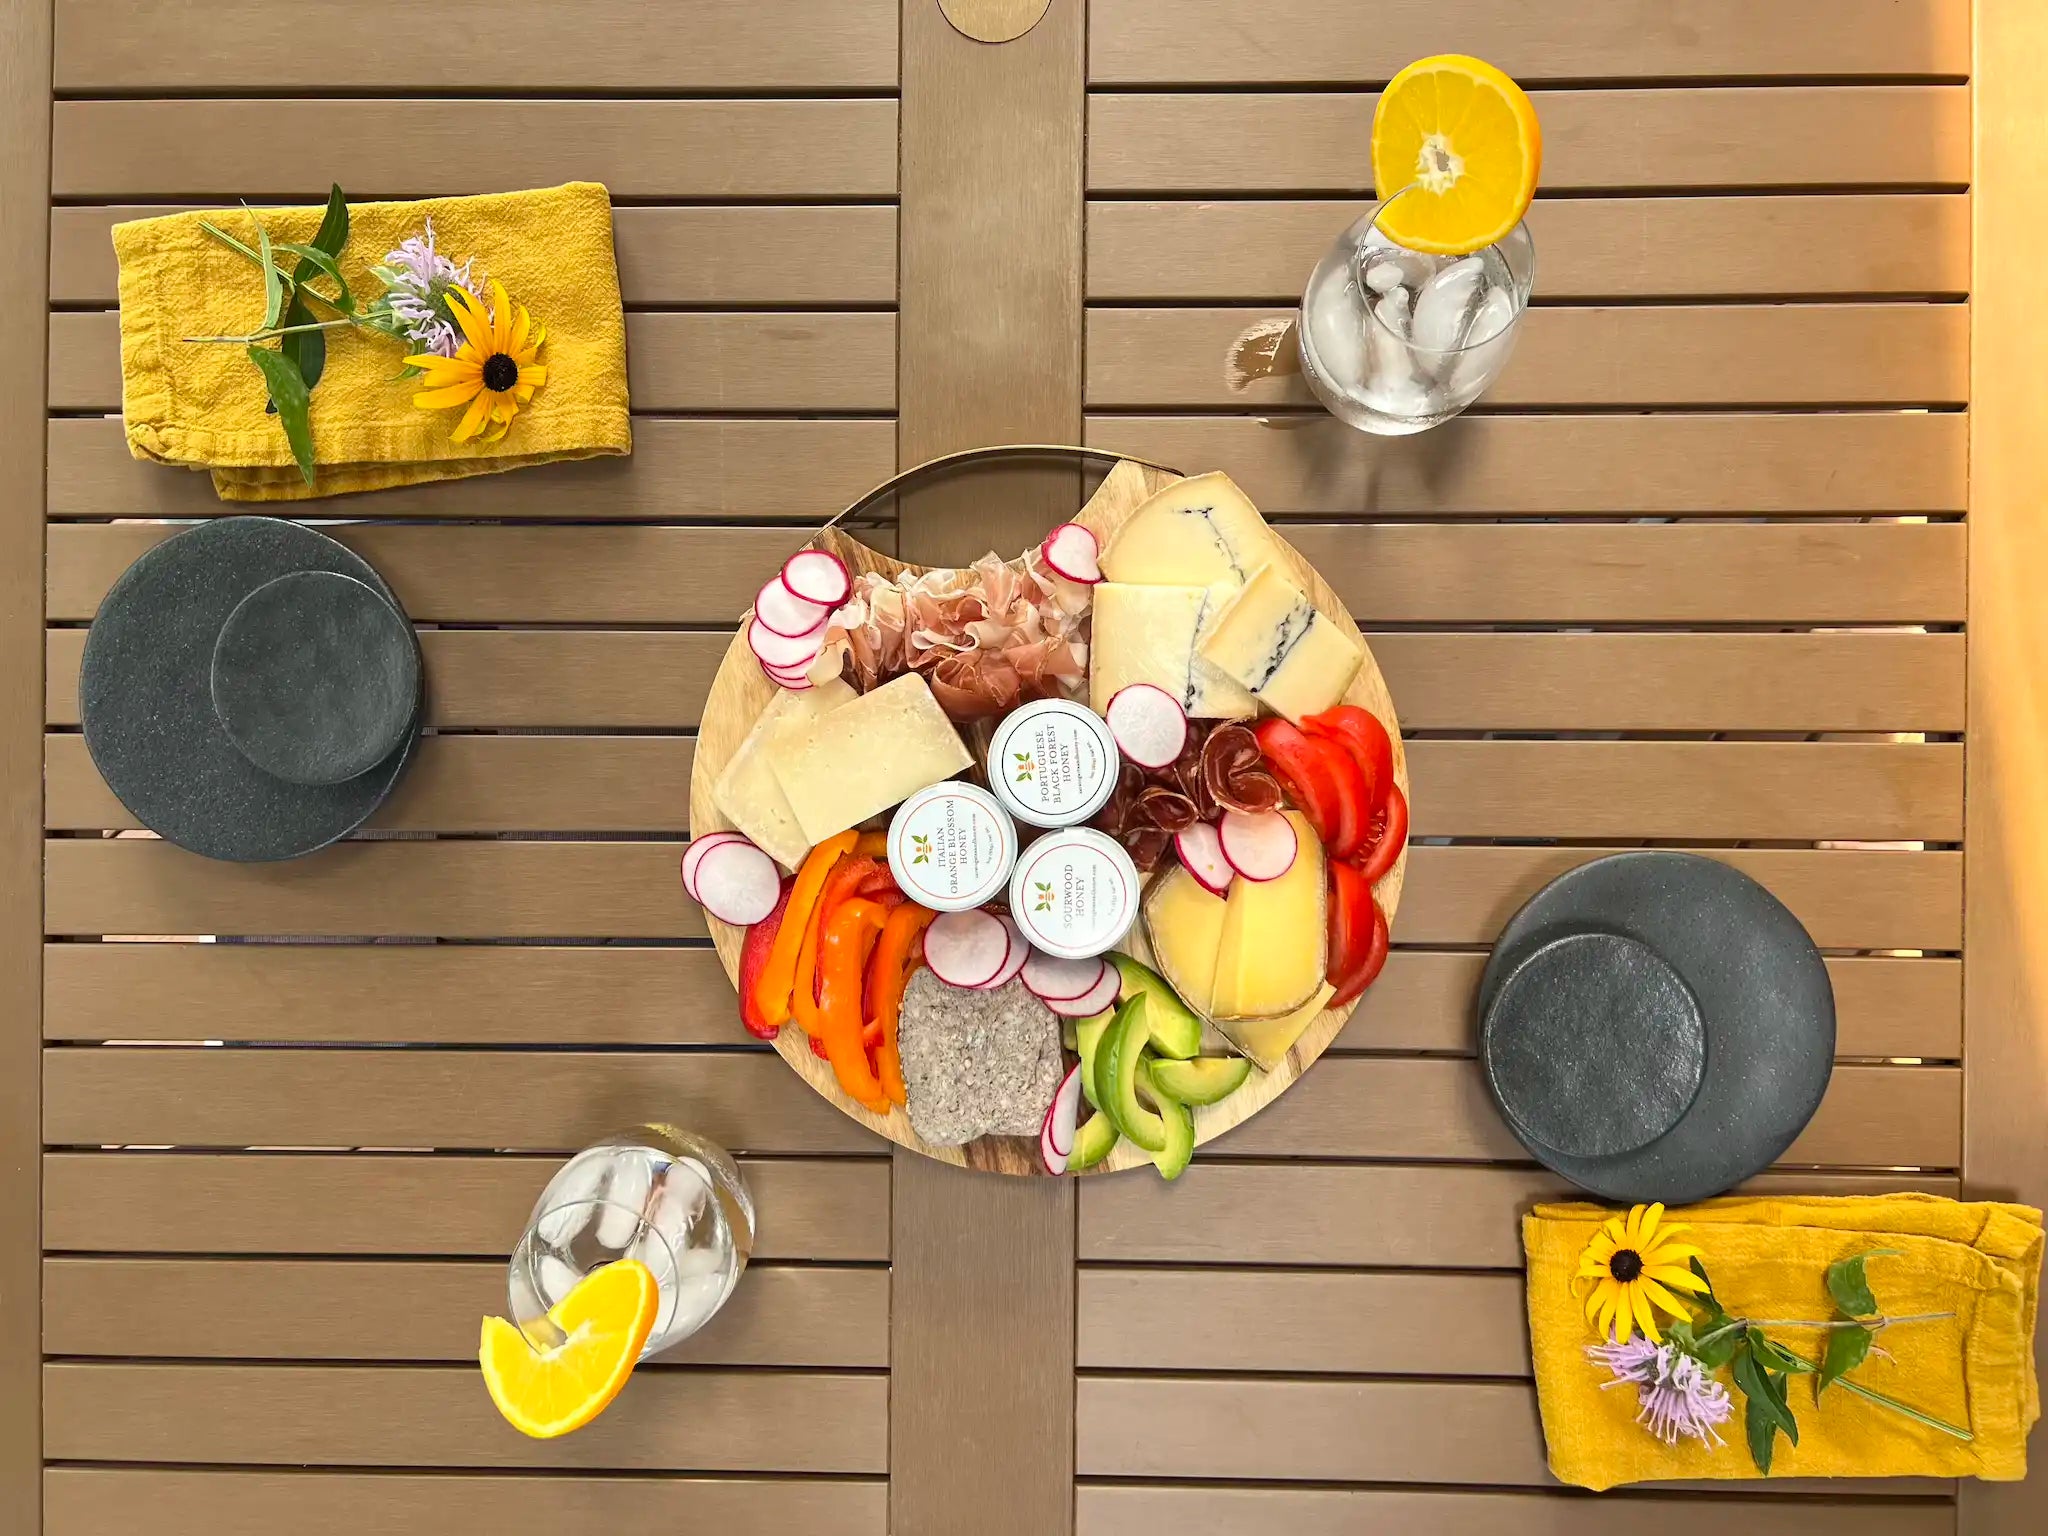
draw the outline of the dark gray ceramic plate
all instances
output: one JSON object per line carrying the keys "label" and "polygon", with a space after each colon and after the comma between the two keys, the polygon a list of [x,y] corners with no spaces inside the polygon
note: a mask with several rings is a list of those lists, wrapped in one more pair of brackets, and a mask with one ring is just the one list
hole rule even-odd
{"label": "dark gray ceramic plate", "polygon": [[81,720],[92,758],[114,793],[145,826],[192,852],[220,859],[249,862],[293,858],[325,846],[359,827],[385,799],[401,773],[419,733],[417,708],[397,747],[367,772],[338,784],[303,785],[266,773],[234,746],[215,711],[211,686],[212,653],[222,627],[242,600],[264,583],[297,571],[322,570],[349,576],[371,588],[403,618],[397,599],[366,561],[320,532],[273,517],[233,517],[195,526],[148,551],[125,572],[103,600],[86,641],[80,675]]}
{"label": "dark gray ceramic plate", "polygon": [[[1835,1038],[1834,998],[1822,959],[1797,919],[1763,887],[1726,864],[1690,854],[1644,850],[1597,860],[1566,874],[1537,894],[1506,926],[1483,976],[1480,995],[1481,1052],[1490,1087],[1511,1129],[1538,1160],[1592,1193],[1617,1201],[1686,1203],[1719,1193],[1768,1167],[1789,1147],[1817,1109],[1830,1076]],[[1531,1007],[1528,998],[1552,988],[1509,987],[1510,977],[1532,961],[1549,982],[1595,1002],[1586,1035],[1628,1040],[1622,1054],[1593,1071],[1543,1070],[1544,1043],[1511,1040],[1533,1018],[1552,1051],[1571,1050],[1568,1007]],[[1666,967],[1692,997],[1704,1035],[1704,1057],[1689,1104],[1673,1119],[1670,1106],[1685,1093],[1687,1036],[1665,976]],[[1650,951],[1649,965],[1633,947],[1557,943],[1589,935],[1614,936]],[[1571,1152],[1547,1142],[1583,1147],[1623,1146],[1663,1123],[1670,1127],[1628,1150]]]}

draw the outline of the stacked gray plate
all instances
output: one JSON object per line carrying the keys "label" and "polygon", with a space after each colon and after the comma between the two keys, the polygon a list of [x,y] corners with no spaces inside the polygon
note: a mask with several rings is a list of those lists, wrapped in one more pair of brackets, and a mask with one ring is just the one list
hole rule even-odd
{"label": "stacked gray plate", "polygon": [[1592,1193],[1617,1201],[1685,1203],[1720,1193],[1769,1166],[1790,1146],[1818,1107],[1831,1073],[1835,1036],[1834,998],[1822,958],[1798,920],[1762,886],[1724,863],[1688,854],[1647,851],[1602,858],[1573,870],[1539,892],[1507,925],[1484,972],[1479,1000],[1481,1057],[1491,1094],[1512,1131],[1537,1160]]}
{"label": "stacked gray plate", "polygon": [[128,568],[102,601],[87,638],[80,674],[81,719],[88,748],[106,783],[143,825],[196,854],[244,862],[290,859],[324,847],[358,828],[387,799],[409,758],[420,729],[422,664],[416,636],[395,595],[367,562],[337,541],[296,523],[265,517],[232,517],[194,527],[155,546]]}

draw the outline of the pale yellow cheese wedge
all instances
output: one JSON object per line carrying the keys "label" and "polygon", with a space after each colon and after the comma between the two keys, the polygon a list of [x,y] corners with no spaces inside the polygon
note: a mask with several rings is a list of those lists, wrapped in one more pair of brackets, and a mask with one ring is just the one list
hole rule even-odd
{"label": "pale yellow cheese wedge", "polygon": [[1305,817],[1294,810],[1284,812],[1297,832],[1298,846],[1294,863],[1285,873],[1270,881],[1233,880],[1227,898],[1208,1015],[1228,1032],[1232,1020],[1284,1018],[1305,1006],[1323,983],[1326,962],[1324,850]]}
{"label": "pale yellow cheese wedge", "polygon": [[1290,1015],[1270,1020],[1240,1020],[1216,1025],[1226,1040],[1263,1070],[1272,1071],[1281,1065],[1289,1051],[1326,1007],[1336,991],[1326,980],[1308,1003]]}
{"label": "pale yellow cheese wedge", "polygon": [[1184,1002],[1198,1014],[1209,1014],[1227,901],[1209,891],[1177,862],[1155,878],[1144,902],[1145,931],[1156,967]]}
{"label": "pale yellow cheese wedge", "polygon": [[812,845],[800,826],[772,766],[773,755],[810,722],[858,697],[855,689],[844,679],[835,679],[801,691],[777,691],[716,781],[713,793],[716,804],[733,825],[780,863],[794,870]]}

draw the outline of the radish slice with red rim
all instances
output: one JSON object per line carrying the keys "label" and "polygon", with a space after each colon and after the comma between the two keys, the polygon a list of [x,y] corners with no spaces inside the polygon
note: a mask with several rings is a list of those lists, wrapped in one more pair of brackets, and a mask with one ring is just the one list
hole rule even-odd
{"label": "radish slice with red rim", "polygon": [[1188,716],[1179,702],[1169,692],[1151,683],[1134,683],[1121,689],[1108,701],[1104,717],[1123,757],[1142,767],[1156,769],[1172,765],[1184,750],[1188,735]]}
{"label": "radish slice with red rim", "polygon": [[1236,873],[1224,853],[1218,828],[1210,822],[1197,822],[1175,835],[1175,851],[1180,862],[1205,889],[1218,896],[1224,895]]}
{"label": "radish slice with red rim", "polygon": [[1076,999],[1094,989],[1100,982],[1109,963],[1099,958],[1073,959],[1053,956],[1034,949],[1025,959],[1021,972],[1025,988],[1043,1001]]}
{"label": "radish slice with red rim", "polygon": [[986,911],[971,910],[943,913],[930,924],[924,935],[924,961],[941,981],[956,987],[973,988],[987,985],[1000,973],[1008,958],[1011,942],[1009,932],[1001,920]]}
{"label": "radish slice with red rim", "polygon": [[1223,856],[1232,869],[1249,880],[1265,881],[1277,878],[1291,868],[1298,851],[1298,837],[1292,822],[1279,811],[1248,813],[1229,811],[1223,816],[1219,832],[1219,844]]}
{"label": "radish slice with red rim", "polygon": [[757,846],[743,838],[721,844],[705,853],[695,870],[697,899],[708,913],[734,926],[751,926],[769,915],[781,893],[781,872],[773,860]]}
{"label": "radish slice with red rim", "polygon": [[681,876],[684,887],[693,900],[697,899],[696,874],[703,857],[716,847],[731,841],[749,841],[740,833],[731,829],[709,833],[690,841],[681,857]]}
{"label": "radish slice with red rim", "polygon": [[799,636],[784,636],[766,627],[758,617],[748,623],[747,644],[764,666],[787,670],[805,668],[821,651],[825,628],[823,621],[810,633]]}
{"label": "radish slice with red rim", "polygon": [[822,550],[808,549],[797,552],[785,562],[779,580],[797,598],[830,609],[847,600],[851,590],[851,580],[847,567],[838,556]]}
{"label": "radish slice with red rim", "polygon": [[1067,1171],[1071,1149],[1064,1153],[1054,1146],[1052,1140],[1053,1122],[1057,1099],[1055,1105],[1049,1106],[1041,1125],[1040,1142],[1041,1161],[1046,1173],[1056,1176],[1064,1175]]}
{"label": "radish slice with red rim", "polygon": [[1082,524],[1070,522],[1055,527],[1040,546],[1041,557],[1056,574],[1076,583],[1090,585],[1101,582],[1103,577],[1099,564],[1099,544],[1094,533]]}
{"label": "radish slice with red rim", "polygon": [[817,661],[815,656],[808,661],[789,667],[763,665],[763,670],[770,678],[786,687],[804,687],[810,684],[810,667]]}
{"label": "radish slice with red rim", "polygon": [[1018,976],[1032,952],[1031,947],[1013,919],[1005,915],[999,919],[1005,929],[1010,946],[1002,966],[991,980],[982,984],[982,990],[993,990],[1005,985]]}
{"label": "radish slice with red rim", "polygon": [[1054,1151],[1063,1161],[1073,1151],[1081,1097],[1080,1069],[1078,1064],[1066,1074],[1055,1093],[1044,1124],[1044,1134]]}
{"label": "radish slice with red rim", "polygon": [[754,616],[765,629],[778,635],[794,638],[814,633],[825,623],[830,611],[829,607],[796,596],[778,577],[767,582],[756,596]]}
{"label": "radish slice with red rim", "polygon": [[1063,1017],[1088,1018],[1100,1013],[1112,1006],[1117,1000],[1120,988],[1120,975],[1111,965],[1096,987],[1074,999],[1066,1000],[1045,1000],[1046,1006],[1053,1012]]}

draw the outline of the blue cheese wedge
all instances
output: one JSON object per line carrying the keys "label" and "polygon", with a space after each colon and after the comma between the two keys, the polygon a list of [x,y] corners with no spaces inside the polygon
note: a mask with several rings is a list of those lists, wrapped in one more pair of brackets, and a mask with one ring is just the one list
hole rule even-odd
{"label": "blue cheese wedge", "polygon": [[1247,719],[1257,713],[1257,702],[1238,684],[1202,660],[1197,650],[1198,640],[1231,595],[1206,586],[1142,585],[1107,582],[1094,586],[1090,660],[1090,705],[1101,714],[1117,691],[1132,684],[1150,683],[1174,696],[1192,718]]}
{"label": "blue cheese wedge", "polygon": [[1295,722],[1339,703],[1362,664],[1363,648],[1357,634],[1317,610],[1308,596],[1273,564],[1260,568],[1219,616],[1198,648],[1201,657],[1248,690],[1260,703]]}
{"label": "blue cheese wedge", "polygon": [[1231,596],[1263,565],[1291,566],[1292,556],[1244,493],[1223,473],[1213,472],[1177,481],[1156,492],[1135,511],[1104,552],[1100,561],[1107,581],[1118,583],[1206,587],[1221,584]]}

